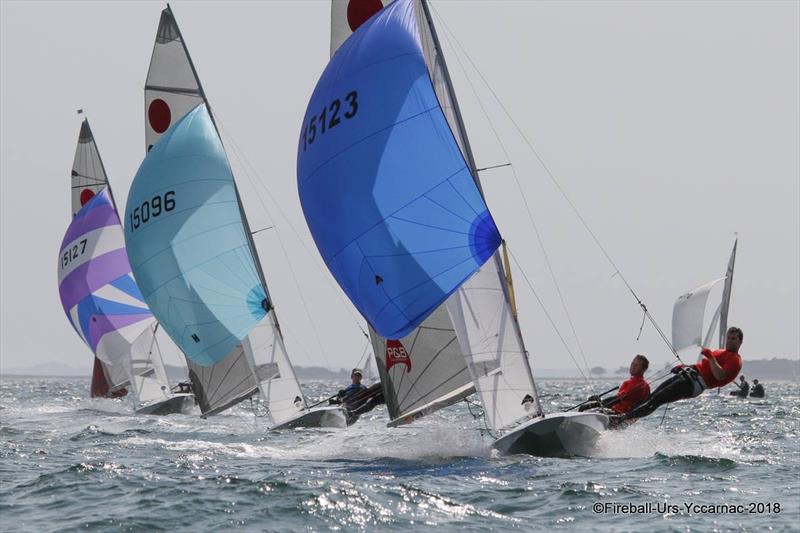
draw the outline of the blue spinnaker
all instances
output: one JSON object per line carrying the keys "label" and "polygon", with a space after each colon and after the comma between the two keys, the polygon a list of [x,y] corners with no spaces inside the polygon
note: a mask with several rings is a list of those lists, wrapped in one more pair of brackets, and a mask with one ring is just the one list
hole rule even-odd
{"label": "blue spinnaker", "polygon": [[392,339],[402,337],[416,327],[488,259],[502,240],[438,102],[424,59],[413,1],[397,0],[361,26],[338,50],[319,79],[306,112],[298,146],[298,190],[306,219],[319,251],[333,275],[356,307],[382,336]]}
{"label": "blue spinnaker", "polygon": [[150,151],[135,176],[127,202],[125,238],[132,269],[146,301],[161,325],[191,360],[202,366],[209,366],[223,359],[265,315],[269,307],[267,294],[258,273],[243,222],[232,173],[222,144],[205,104],[201,104],[171,126]]}

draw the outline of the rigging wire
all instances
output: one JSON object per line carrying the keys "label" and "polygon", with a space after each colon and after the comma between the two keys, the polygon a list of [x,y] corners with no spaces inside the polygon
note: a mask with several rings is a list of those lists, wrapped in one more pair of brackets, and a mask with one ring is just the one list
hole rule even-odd
{"label": "rigging wire", "polygon": [[[483,423],[483,428],[479,428],[481,435],[488,434],[491,438],[496,440],[498,437],[490,430],[486,421],[485,412],[482,405],[471,401],[467,398],[464,398],[464,402],[466,403],[467,409],[469,413],[473,418],[475,420],[481,419]],[[477,413],[473,412],[472,407],[474,407],[480,411]]]}
{"label": "rigging wire", "polygon": [[564,189],[560,184],[533,144],[524,133],[522,129],[487,80],[470,56],[443,19],[439,16],[444,28],[451,36],[491,94],[501,109],[538,161],[553,184],[571,209],[608,262],[619,276],[647,318],[678,361],[683,362],[672,344],[645,305],[621,271],[571,199]]}
{"label": "rigging wire", "polygon": [[[253,174],[257,179],[254,181],[259,184],[264,190],[279,214],[285,221],[299,243],[322,275],[337,297],[341,301],[356,325],[363,335],[368,338],[368,334],[362,326],[358,316],[353,312],[350,302],[346,301],[341,293],[331,279],[329,272],[320,265],[318,256],[312,252],[290,219],[283,210],[280,204],[276,199],[254,166],[247,158],[239,147],[232,135],[225,131],[225,136],[230,142],[235,152],[236,157],[246,165],[245,170],[246,177],[257,191],[257,189],[249,175],[246,167],[249,167]],[[257,192],[257,197],[263,208],[268,212],[266,204]],[[221,131],[225,129],[217,116]]]}
{"label": "rigging wire", "polygon": [[[368,349],[371,343],[370,339],[367,338],[364,349],[356,364],[356,368],[359,368],[363,369],[365,365],[362,366],[362,362],[366,362],[369,356],[368,353]],[[365,378],[368,376],[364,376]]]}
{"label": "rigging wire", "polygon": [[[328,355],[322,342],[315,322],[312,318],[308,305],[302,291],[294,269],[289,268],[291,275],[293,281],[303,309],[310,324],[316,341],[326,365],[330,367],[331,365]],[[251,166],[248,161],[247,165],[242,165],[245,176],[252,186],[256,193],[256,197],[264,210],[268,215],[269,211],[254,182],[256,181],[261,182],[261,179],[254,180],[246,166]],[[217,118],[221,131],[225,131],[226,138],[230,140],[229,144],[233,151],[234,155],[240,162],[244,163],[246,159],[237,144],[227,132],[219,118]],[[289,256],[279,232],[275,231],[277,239],[287,265],[289,263]],[[308,356],[308,351],[304,350]],[[313,362],[312,358],[308,359]]]}
{"label": "rigging wire", "polygon": [[583,378],[591,383],[591,381],[587,378],[569,346],[552,318],[530,280],[518,261],[511,248],[507,247],[508,251],[517,267],[522,274],[528,286],[536,299],[549,322],[573,361],[576,367],[581,374]]}
{"label": "rigging wire", "polygon": [[[477,170],[486,170],[505,166],[509,166],[516,185],[524,204],[527,214],[543,256],[551,279],[556,290],[562,308],[566,316],[575,342],[589,376],[591,376],[587,359],[568,307],[545,246],[538,226],[516,170],[511,162],[504,165],[496,165]],[[474,85],[469,77],[462,61],[458,54],[453,54],[456,59],[479,106],[507,161],[511,161],[511,157],[496,128],[480,98]],[[446,31],[445,36],[452,49],[453,47],[448,35],[452,33],[445,24]],[[437,16],[441,20],[441,16],[436,12]]]}

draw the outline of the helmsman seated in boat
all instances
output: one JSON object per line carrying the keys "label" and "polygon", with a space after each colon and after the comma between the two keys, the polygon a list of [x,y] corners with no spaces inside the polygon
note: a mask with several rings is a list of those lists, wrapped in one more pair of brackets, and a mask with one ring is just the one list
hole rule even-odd
{"label": "helmsman seated in boat", "polygon": [[750,393],[750,397],[755,398],[765,398],[765,390],[763,386],[758,379],[753,379],[753,385],[752,389]]}
{"label": "helmsman seated in boat", "polygon": [[750,385],[746,380],[744,375],[739,375],[739,383],[733,382],[733,384],[739,389],[737,390],[729,392],[731,396],[736,396],[740,398],[747,398],[750,390]]}
{"label": "helmsman seated in boat", "polygon": [[616,418],[616,422],[648,416],[662,405],[684,399],[697,397],[706,389],[723,387],[736,379],[742,367],[742,359],[738,352],[743,340],[743,331],[737,327],[732,327],[727,330],[725,350],[712,351],[707,348],[702,349],[703,360],[694,365],[689,366],[679,365],[671,370],[674,375],[664,381],[650,396],[647,401],[627,413]]}
{"label": "helmsman seated in boat", "polygon": [[352,382],[347,388],[340,390],[335,398],[331,399],[330,404],[343,404],[347,411],[348,421],[348,425],[354,423],[360,415],[370,411],[378,405],[385,403],[382,387],[380,383],[367,387],[361,383],[362,377],[362,371],[356,367],[351,373],[351,378]]}
{"label": "helmsman seated in boat", "polygon": [[593,396],[588,399],[586,403],[579,408],[579,412],[595,408],[610,408],[614,413],[621,414],[626,413],[646,400],[650,393],[650,386],[644,378],[644,374],[649,366],[649,361],[644,355],[638,354],[632,360],[629,367],[630,377],[620,384],[617,394],[613,397],[601,400],[598,396]]}
{"label": "helmsman seated in boat", "polygon": [[363,374],[359,368],[354,368],[351,372],[351,384],[346,387],[345,389],[339,390],[337,396],[338,402],[334,403],[341,403],[347,399],[350,396],[358,392],[366,389],[367,387],[361,383]]}

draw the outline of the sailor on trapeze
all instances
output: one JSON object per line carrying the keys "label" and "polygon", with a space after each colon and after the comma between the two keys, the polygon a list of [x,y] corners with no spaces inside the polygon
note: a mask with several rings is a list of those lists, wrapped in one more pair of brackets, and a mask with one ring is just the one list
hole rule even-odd
{"label": "sailor on trapeze", "polygon": [[694,365],[688,366],[680,365],[672,369],[673,376],[664,381],[650,396],[647,401],[627,413],[613,417],[612,424],[649,415],[662,405],[683,399],[699,396],[705,389],[722,387],[734,381],[742,368],[742,359],[738,352],[743,340],[743,331],[737,327],[732,327],[727,330],[726,345],[724,350],[711,351],[707,348],[702,349],[703,360]]}

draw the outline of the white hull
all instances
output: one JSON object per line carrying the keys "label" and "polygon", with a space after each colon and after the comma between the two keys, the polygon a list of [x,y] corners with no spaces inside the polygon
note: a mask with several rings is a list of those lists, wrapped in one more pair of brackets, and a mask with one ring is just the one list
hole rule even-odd
{"label": "white hull", "polygon": [[135,414],[161,415],[176,414],[186,414],[191,411],[195,404],[195,399],[193,394],[189,393],[179,393],[167,399],[155,401],[151,403],[143,405],[136,409]]}
{"label": "white hull", "polygon": [[562,413],[547,414],[544,418],[538,418],[523,424],[494,442],[492,446],[504,455],[523,454],[550,457],[590,456],[601,432],[608,428],[608,419],[606,415],[595,413]]}
{"label": "white hull", "polygon": [[345,409],[339,406],[327,407],[328,406],[302,412],[285,422],[270,429],[273,430],[278,430],[300,428],[345,428],[347,419]]}

